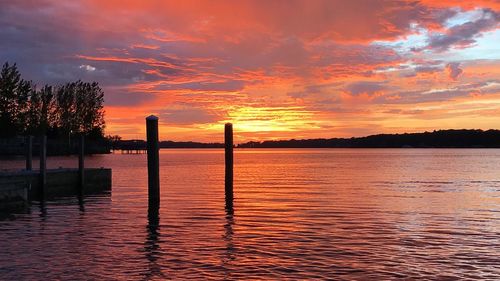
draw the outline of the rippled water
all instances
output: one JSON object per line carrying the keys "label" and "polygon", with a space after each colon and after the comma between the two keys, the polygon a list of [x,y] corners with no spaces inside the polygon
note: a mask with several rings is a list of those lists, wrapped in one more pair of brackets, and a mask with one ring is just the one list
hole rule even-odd
{"label": "rippled water", "polygon": [[[146,155],[125,155],[117,154],[89,157],[87,167],[113,167],[113,190],[111,195],[87,197],[83,206],[71,198],[49,202],[45,209],[33,204],[28,214],[17,214],[0,221],[0,280],[105,279],[212,279],[219,280],[250,279],[254,280],[313,279],[407,279],[419,278],[446,279],[467,278],[500,279],[500,150],[416,149],[281,149],[258,150],[235,150],[234,214],[227,214],[224,208],[224,150],[161,150],[161,182],[162,196],[159,226],[147,223],[147,182]],[[78,162],[73,157],[49,158],[49,167],[76,166]],[[0,169],[22,167],[23,160],[0,160]]]}

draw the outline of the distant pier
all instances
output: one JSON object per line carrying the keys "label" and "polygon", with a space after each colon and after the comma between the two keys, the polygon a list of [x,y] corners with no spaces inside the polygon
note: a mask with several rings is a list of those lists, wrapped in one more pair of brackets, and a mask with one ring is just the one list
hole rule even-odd
{"label": "distant pier", "polygon": [[116,148],[121,151],[121,154],[146,154],[147,152],[147,147],[145,142],[141,140],[131,140],[127,141],[122,141],[118,147]]}

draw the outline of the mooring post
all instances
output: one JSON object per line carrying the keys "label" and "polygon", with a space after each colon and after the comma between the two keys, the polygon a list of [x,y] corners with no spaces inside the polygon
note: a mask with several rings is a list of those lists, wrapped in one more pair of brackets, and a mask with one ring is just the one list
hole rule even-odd
{"label": "mooring post", "polygon": [[26,136],[25,145],[26,145],[25,149],[26,153],[26,169],[27,171],[31,171],[32,169],[32,152],[33,138],[30,134],[29,136]]}
{"label": "mooring post", "polygon": [[79,176],[79,181],[78,188],[79,196],[83,196],[84,190],[84,146],[85,144],[84,139],[84,135],[82,134],[80,135],[79,148],[78,168]]}
{"label": "mooring post", "polygon": [[224,133],[225,131],[225,190],[226,208],[232,209],[233,205],[233,131],[231,123],[226,123]]}
{"label": "mooring post", "polygon": [[40,172],[39,176],[40,180],[40,189],[39,187],[41,201],[45,201],[46,197],[46,171],[47,143],[47,139],[46,135],[42,135],[44,136],[41,136],[40,147],[40,162],[39,160],[40,168]]}
{"label": "mooring post", "polygon": [[158,217],[159,213],[160,199],[160,191],[159,168],[159,148],[158,125],[158,117],[151,115],[146,118],[147,147],[148,176],[148,217]]}

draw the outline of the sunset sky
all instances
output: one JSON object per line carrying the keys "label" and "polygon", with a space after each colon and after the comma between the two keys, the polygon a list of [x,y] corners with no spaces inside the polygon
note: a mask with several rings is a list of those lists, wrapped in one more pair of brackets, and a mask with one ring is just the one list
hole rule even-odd
{"label": "sunset sky", "polygon": [[0,62],[17,62],[22,75],[38,84],[58,84],[79,79],[99,82],[105,92],[106,134],[118,134],[125,138],[144,138],[146,115],[155,114],[160,117],[160,138],[166,140],[223,141],[223,123],[234,122],[235,142],[251,140],[359,136],[378,133],[412,132],[448,128],[500,128],[500,1],[357,1],[306,0],[302,1],[153,1],[93,0],[71,1],[45,0],[0,0]]}

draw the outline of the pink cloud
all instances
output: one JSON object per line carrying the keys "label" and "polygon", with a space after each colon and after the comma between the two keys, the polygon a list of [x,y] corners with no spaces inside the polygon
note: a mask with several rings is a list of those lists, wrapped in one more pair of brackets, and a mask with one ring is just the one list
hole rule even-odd
{"label": "pink cloud", "polygon": [[447,73],[449,78],[453,80],[457,80],[458,76],[460,76],[463,72],[463,71],[460,67],[459,68],[460,64],[459,62],[451,62],[446,65],[445,69]]}

